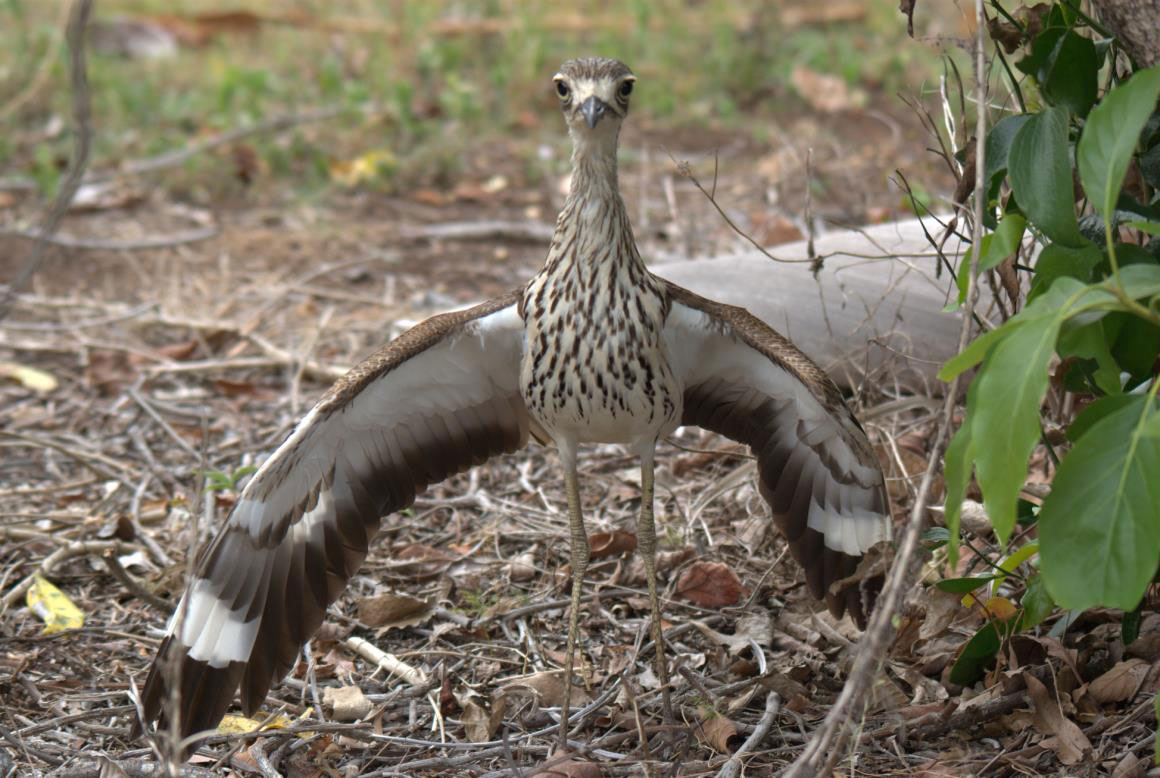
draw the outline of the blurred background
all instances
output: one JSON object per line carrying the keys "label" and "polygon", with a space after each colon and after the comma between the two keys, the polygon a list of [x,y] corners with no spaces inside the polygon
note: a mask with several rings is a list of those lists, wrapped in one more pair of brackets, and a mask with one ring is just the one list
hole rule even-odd
{"label": "blurred background", "polygon": [[[640,78],[622,143],[622,188],[648,259],[717,255],[744,244],[678,168],[685,162],[742,230],[765,246],[801,238],[810,219],[815,230],[886,221],[913,211],[896,172],[901,170],[920,206],[942,209],[955,181],[946,163],[926,150],[938,145],[913,106],[926,110],[943,133],[940,81],[956,78],[947,58],[966,63],[958,47],[970,32],[963,8],[945,2],[945,14],[922,14],[913,40],[893,0],[814,2],[371,2],[103,0],[96,5],[89,58],[95,136],[89,179],[62,232],[79,238],[156,239],[212,223],[216,237],[181,249],[183,263],[229,255],[229,268],[314,267],[396,241],[412,225],[489,221],[550,225],[567,188],[568,142],[548,80],[563,58],[598,53],[626,60]],[[70,107],[62,35],[66,3],[0,0],[0,226],[24,225],[56,187],[70,155]],[[396,262],[396,295],[431,292],[463,302],[511,287],[536,269],[543,254],[542,238],[497,230],[451,247],[411,241]],[[144,274],[114,260],[105,279],[82,279],[90,292],[129,296]],[[82,278],[52,273],[52,258],[37,281],[42,292],[63,293]],[[190,280],[166,267],[171,283]]]}

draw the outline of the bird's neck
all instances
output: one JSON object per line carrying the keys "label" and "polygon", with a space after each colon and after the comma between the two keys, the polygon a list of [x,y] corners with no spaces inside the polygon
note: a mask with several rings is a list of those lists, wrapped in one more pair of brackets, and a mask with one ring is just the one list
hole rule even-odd
{"label": "bird's neck", "polygon": [[572,170],[569,193],[559,216],[544,271],[547,276],[578,271],[583,275],[594,273],[612,263],[619,269],[643,270],[644,266],[636,247],[626,207],[619,191],[617,172],[617,139],[614,131],[603,133],[573,133]]}

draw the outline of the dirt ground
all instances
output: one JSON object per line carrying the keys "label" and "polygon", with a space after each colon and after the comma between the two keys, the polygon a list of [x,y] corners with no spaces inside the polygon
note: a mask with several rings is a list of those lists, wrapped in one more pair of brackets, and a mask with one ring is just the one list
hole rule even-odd
{"label": "dirt ground", "polygon": [[[560,153],[531,134],[462,150],[462,177],[452,186],[416,180],[404,193],[338,188],[314,198],[293,197],[244,170],[244,142],[206,152],[224,183],[209,207],[147,177],[125,176],[66,216],[59,235],[75,241],[122,241],[119,247],[52,247],[0,326],[0,538],[0,738],[0,775],[147,775],[157,762],[156,743],[128,737],[138,689],[183,583],[188,557],[228,512],[243,474],[279,441],[337,375],[410,324],[440,310],[491,297],[523,283],[541,263],[566,180],[528,174],[527,158]],[[247,735],[256,724],[238,718],[199,748],[187,774],[382,775],[532,775],[552,751],[567,611],[567,526],[562,482],[553,452],[534,446],[431,487],[406,514],[387,517],[362,572],[331,610],[322,631],[255,719],[275,727]],[[858,630],[818,610],[767,517],[746,452],[729,442],[688,428],[663,443],[658,456],[658,513],[669,658],[675,670],[676,725],[664,725],[645,632],[648,616],[642,567],[633,555],[639,479],[633,459],[617,446],[593,447],[582,458],[584,509],[597,552],[587,579],[578,705],[594,704],[575,738],[588,745],[575,759],[599,765],[591,774],[571,762],[557,767],[566,775],[714,774],[759,722],[773,693],[781,702],[771,733],[746,758],[745,775],[771,775],[793,760],[842,688]],[[965,689],[946,680],[949,667],[986,612],[932,588],[913,595],[858,727],[859,745],[840,768],[845,775],[1144,775],[1151,739],[1155,639],[1125,656],[1111,614],[1085,613],[1063,640],[1048,633],[1013,642],[984,680]],[[875,94],[867,106],[825,113],[798,102],[771,121],[770,142],[729,128],[629,125],[623,140],[622,186],[643,255],[650,260],[722,255],[748,246],[678,167],[685,160],[737,226],[762,244],[775,245],[817,231],[901,217],[908,207],[894,171],[944,202],[956,183],[915,114],[892,95]],[[877,387],[863,387],[859,407],[885,457],[923,466],[935,422],[928,405],[901,405]],[[83,613],[83,627],[48,635],[21,588],[39,570]],[[43,205],[24,190],[0,190],[0,227],[21,224]],[[1086,697],[1074,691],[1127,662],[1132,690]],[[0,235],[0,278],[13,278],[29,254],[28,240]],[[361,689],[358,722],[335,710],[328,688]],[[377,668],[351,639],[360,638],[399,659],[400,673]],[[908,509],[914,484],[896,477],[891,490],[898,517]],[[1080,702],[1051,719],[1046,689]],[[213,234],[156,248],[139,247],[193,231]],[[974,563],[1000,553],[978,538]],[[1160,635],[1149,614],[1140,634]]]}

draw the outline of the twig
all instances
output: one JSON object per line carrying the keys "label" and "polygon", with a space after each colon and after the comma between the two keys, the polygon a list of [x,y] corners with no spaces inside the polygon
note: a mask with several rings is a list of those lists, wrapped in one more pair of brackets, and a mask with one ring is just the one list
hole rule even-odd
{"label": "twig", "polygon": [[282,774],[273,766],[263,747],[263,741],[258,741],[251,746],[248,753],[253,759],[264,778],[282,778]]}
{"label": "twig", "polygon": [[56,246],[80,250],[103,251],[123,251],[146,250],[171,247],[205,240],[216,236],[219,231],[215,225],[203,228],[170,234],[134,239],[109,239],[79,238],[63,235],[47,235],[37,232],[29,232],[11,229],[0,229],[0,236],[23,238]]}
{"label": "twig", "polygon": [[[104,776],[121,774],[133,778],[155,778],[163,773],[164,766],[151,761],[127,761],[115,762],[104,757],[100,759],[87,761],[54,770],[45,778],[100,778]],[[184,764],[177,774],[180,778],[215,778],[219,774],[207,769]],[[110,764],[115,770],[109,770]]]}
{"label": "twig", "polygon": [[114,553],[107,553],[102,556],[102,559],[112,575],[132,594],[157,610],[167,617],[173,612],[174,604],[148,591],[124,568]]}
{"label": "twig", "polygon": [[196,460],[200,458],[200,452],[176,432],[173,428],[135,387],[129,387],[127,392],[130,396],[166,433],[177,445],[188,453]]}
{"label": "twig", "polygon": [[[829,774],[843,752],[842,744],[836,741],[847,723],[858,718],[854,713],[863,709],[878,667],[885,657],[894,631],[893,620],[901,605],[904,595],[921,566],[921,558],[917,557],[918,540],[933,479],[953,422],[953,413],[957,400],[959,377],[955,377],[947,392],[938,433],[906,527],[904,538],[866,632],[861,641],[847,682],[838,698],[802,753],[785,774],[786,778],[803,778]],[[983,173],[985,167],[984,144],[979,143],[977,153],[972,253],[966,309],[960,332],[959,351],[964,349],[969,339],[974,308],[978,295],[977,274],[981,237],[984,190]],[[982,0],[976,0],[977,31],[976,44],[977,120],[976,138],[986,138],[986,87],[983,31],[985,27]]]}
{"label": "twig", "polygon": [[376,667],[401,678],[414,687],[425,687],[430,681],[423,671],[403,662],[393,655],[383,651],[366,640],[356,636],[352,636],[343,641],[343,645],[357,655],[372,663]]}
{"label": "twig", "polygon": [[0,430],[0,437],[4,437],[27,444],[51,449],[61,454],[75,459],[105,480],[116,480],[121,482],[131,489],[135,487],[115,471],[128,472],[128,467],[124,464],[102,454],[91,452],[80,452],[75,445],[71,447],[55,441],[3,430]]}
{"label": "twig", "polygon": [[705,188],[693,173],[690,164],[686,161],[677,161],[670,153],[670,158],[676,166],[679,174],[691,181],[694,185],[709,201],[721,217],[732,230],[751,244],[762,254],[773,261],[790,264],[808,264],[816,262],[816,259],[787,259],[774,256],[751,236],[745,232],[731,219],[717,202],[712,193]]}
{"label": "twig", "polygon": [[534,222],[477,221],[475,222],[452,222],[408,228],[401,231],[401,237],[408,239],[476,240],[483,239],[511,239],[539,243],[546,243],[552,239],[555,229],[554,225]]}
{"label": "twig", "polygon": [[780,697],[776,692],[770,691],[766,698],[765,711],[750,735],[738,749],[721,768],[717,774],[717,778],[735,778],[739,775],[743,765],[741,757],[757,748],[768,733],[780,709]]}
{"label": "twig", "polygon": [[49,575],[53,567],[64,560],[79,556],[94,554],[103,555],[108,552],[125,553],[132,551],[133,547],[120,541],[72,541],[60,547],[51,554],[43,559],[34,572],[28,575],[18,584],[6,593],[0,601],[0,615],[15,605],[31,587],[37,576]]}
{"label": "twig", "polygon": [[13,299],[39,267],[45,250],[44,240],[55,232],[81,184],[88,163],[91,146],[91,99],[88,85],[85,52],[85,31],[92,9],[92,0],[76,0],[72,7],[66,33],[66,38],[71,59],[71,80],[74,146],[68,172],[35,234],[40,239],[31,246],[31,252],[23,266],[9,284],[0,303],[0,321],[7,315]]}

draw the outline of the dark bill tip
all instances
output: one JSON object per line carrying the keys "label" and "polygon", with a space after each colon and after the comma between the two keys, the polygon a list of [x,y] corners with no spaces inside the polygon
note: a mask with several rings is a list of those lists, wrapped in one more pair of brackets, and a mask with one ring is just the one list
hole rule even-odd
{"label": "dark bill tip", "polygon": [[590,128],[594,128],[605,113],[607,105],[597,97],[590,97],[580,105],[580,110]]}

